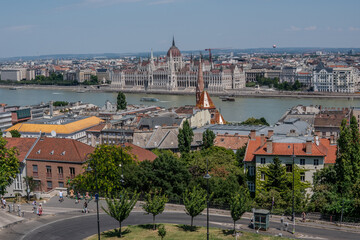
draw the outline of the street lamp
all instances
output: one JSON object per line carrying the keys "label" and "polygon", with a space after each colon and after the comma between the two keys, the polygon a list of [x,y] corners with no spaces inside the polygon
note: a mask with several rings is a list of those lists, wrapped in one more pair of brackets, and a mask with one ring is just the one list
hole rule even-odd
{"label": "street lamp", "polygon": [[124,180],[123,170],[123,166],[120,162],[119,166],[121,169],[121,177],[120,182],[123,187],[125,181]]}
{"label": "street lamp", "polygon": [[[96,184],[96,190],[95,197],[97,209],[97,220],[98,236],[98,240],[100,240],[100,230],[99,213],[99,204],[98,206],[99,196],[98,183],[98,179],[97,174],[95,161],[94,163],[93,161],[94,165],[95,180]],[[91,172],[93,170],[90,165],[90,161],[88,167],[86,170],[87,172]],[[88,155],[87,156],[88,158]]]}
{"label": "street lamp", "polygon": [[207,240],[209,240],[209,180],[211,177],[208,171],[208,158],[207,160],[207,172],[205,176],[204,175],[204,179],[208,180],[207,181]]}
{"label": "street lamp", "polygon": [[292,191],[292,213],[293,229],[293,234],[295,234],[295,210],[294,206],[295,202],[295,197],[294,193],[295,185],[295,178],[294,174],[295,170],[294,172],[295,164],[295,158],[296,156],[294,152],[294,145],[293,143],[293,147],[292,164],[293,181],[292,188],[293,188]]}

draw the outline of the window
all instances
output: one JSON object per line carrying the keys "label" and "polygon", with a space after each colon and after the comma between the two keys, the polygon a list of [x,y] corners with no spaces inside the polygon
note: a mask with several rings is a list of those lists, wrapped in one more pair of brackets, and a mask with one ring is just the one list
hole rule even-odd
{"label": "window", "polygon": [[52,176],[51,170],[51,166],[46,166],[46,176],[47,178],[51,178]]}
{"label": "window", "polygon": [[286,164],[286,172],[292,172],[292,164]]}
{"label": "window", "polygon": [[37,165],[33,165],[33,175],[34,177],[38,177],[38,166]]}
{"label": "window", "polygon": [[58,178],[62,179],[63,177],[63,167],[58,167]]}
{"label": "window", "polygon": [[21,169],[19,169],[20,173],[17,174],[15,179],[14,180],[14,185],[15,185],[14,189],[17,190],[22,190],[22,182]]}
{"label": "window", "polygon": [[255,167],[253,166],[249,166],[248,168],[249,176],[254,176],[255,174]]}
{"label": "window", "polygon": [[305,182],[305,173],[303,172],[300,173],[300,178],[301,182]]}
{"label": "window", "polygon": [[60,188],[61,186],[63,189],[64,185],[64,182],[58,182]]}
{"label": "window", "polygon": [[300,165],[305,165],[305,159],[300,159]]}
{"label": "window", "polygon": [[248,183],[248,187],[250,192],[254,192],[255,190],[255,184],[254,183],[249,181]]}
{"label": "window", "polygon": [[264,180],[265,180],[265,172],[261,171],[261,178],[259,179]]}
{"label": "window", "polygon": [[52,181],[47,181],[47,189],[48,191],[52,189]]}
{"label": "window", "polygon": [[315,166],[319,165],[319,160],[318,159],[314,159],[314,164]]}
{"label": "window", "polygon": [[71,167],[70,168],[70,178],[74,178],[75,176],[75,168]]}
{"label": "window", "polygon": [[266,163],[266,159],[265,158],[261,158],[261,164],[265,164]]}

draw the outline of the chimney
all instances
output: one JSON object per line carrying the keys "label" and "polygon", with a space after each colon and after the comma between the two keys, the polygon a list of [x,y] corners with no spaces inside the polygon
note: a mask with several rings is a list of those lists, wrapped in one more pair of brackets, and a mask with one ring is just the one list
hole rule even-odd
{"label": "chimney", "polygon": [[330,145],[332,145],[336,144],[335,138],[334,134],[331,134],[330,137]]}
{"label": "chimney", "polygon": [[321,135],[321,132],[318,130],[315,131],[315,136],[318,136],[320,139]]}
{"label": "chimney", "polygon": [[273,148],[272,150],[273,147],[272,146],[272,140],[268,139],[267,142],[267,153],[272,153]]}
{"label": "chimney", "polygon": [[255,140],[256,138],[256,130],[251,130],[250,133],[250,140]]}
{"label": "chimney", "polygon": [[274,131],[272,130],[268,130],[268,138],[271,138],[273,135]]}
{"label": "chimney", "polygon": [[261,145],[259,146],[263,146],[265,142],[265,135],[263,134],[261,134]]}
{"label": "chimney", "polygon": [[312,152],[312,140],[306,140],[306,154],[311,154]]}

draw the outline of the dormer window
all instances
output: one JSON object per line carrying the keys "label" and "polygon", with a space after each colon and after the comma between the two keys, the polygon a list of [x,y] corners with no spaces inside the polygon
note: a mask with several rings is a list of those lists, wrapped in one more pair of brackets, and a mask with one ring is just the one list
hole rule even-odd
{"label": "dormer window", "polygon": [[60,154],[62,155],[65,155],[66,151],[64,151]]}
{"label": "dormer window", "polygon": [[41,153],[41,149],[40,149],[35,153],[40,154]]}
{"label": "dormer window", "polygon": [[50,153],[52,156],[54,154],[54,150],[53,149]]}

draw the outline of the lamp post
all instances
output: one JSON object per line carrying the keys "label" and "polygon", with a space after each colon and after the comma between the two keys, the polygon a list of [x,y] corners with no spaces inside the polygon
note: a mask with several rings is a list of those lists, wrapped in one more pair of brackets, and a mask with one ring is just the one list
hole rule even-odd
{"label": "lamp post", "polygon": [[211,177],[208,171],[208,158],[207,160],[207,172],[205,176],[204,175],[204,179],[208,180],[207,181],[207,240],[209,240],[209,180]]}
{"label": "lamp post", "polygon": [[295,201],[295,197],[294,193],[295,185],[295,178],[294,174],[295,170],[294,172],[295,164],[295,156],[296,158],[294,151],[294,145],[293,143],[293,147],[292,164],[293,181],[292,188],[293,188],[292,191],[292,213],[293,229],[293,234],[295,234],[295,205],[294,207]]}
{"label": "lamp post", "polygon": [[[100,230],[99,213],[99,203],[98,205],[99,198],[98,181],[97,171],[96,168],[96,164],[94,163],[95,182],[96,186],[96,190],[95,197],[97,209],[97,220],[98,236],[98,240],[100,240]],[[89,162],[88,168],[86,170],[87,172],[91,172],[93,170],[90,165],[90,163]],[[87,156],[88,158],[88,155]]]}

